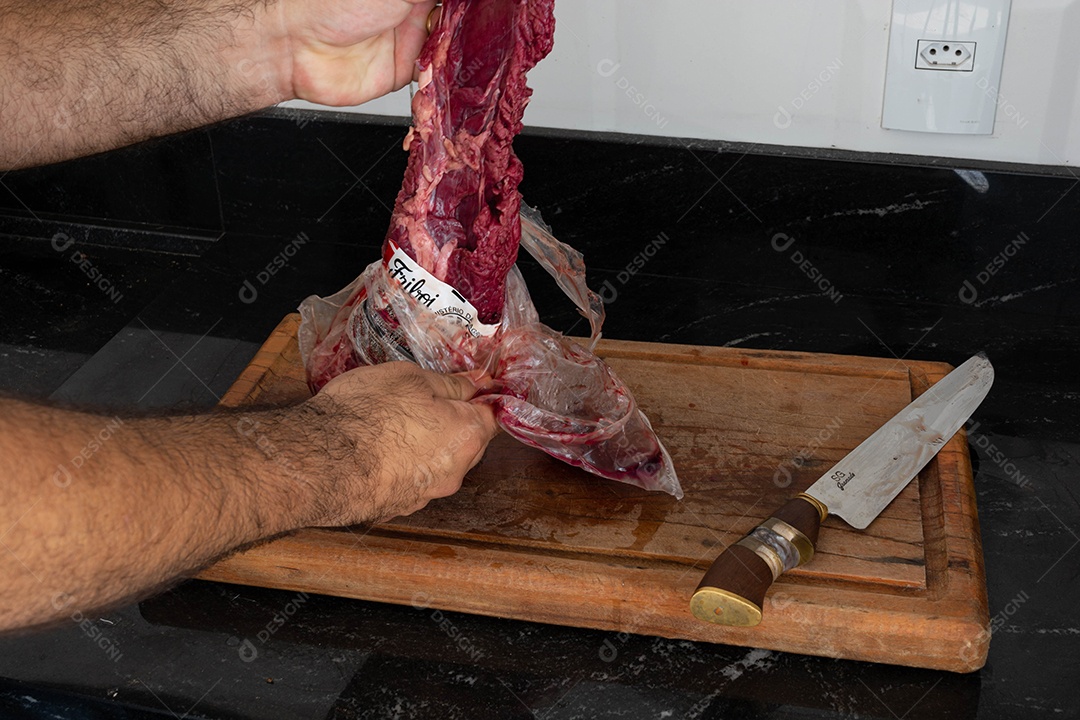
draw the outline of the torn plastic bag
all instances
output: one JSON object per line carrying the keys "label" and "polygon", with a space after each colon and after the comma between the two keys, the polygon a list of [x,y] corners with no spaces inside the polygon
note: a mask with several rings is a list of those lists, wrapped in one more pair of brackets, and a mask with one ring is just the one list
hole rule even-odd
{"label": "torn plastic bag", "polygon": [[300,349],[313,392],[337,375],[359,366],[404,359],[441,373],[484,371],[494,379],[493,385],[472,401],[492,404],[499,424],[510,436],[599,476],[682,497],[682,492],[672,461],[625,384],[592,351],[599,339],[604,316],[603,302],[585,285],[585,269],[581,254],[554,238],[535,210],[523,206],[521,244],[554,278],[592,325],[589,349],[542,324],[516,265],[507,276],[505,307],[498,325],[482,325],[463,297],[388,242],[383,259],[373,263],[355,281],[331,297],[308,297],[301,305]]}

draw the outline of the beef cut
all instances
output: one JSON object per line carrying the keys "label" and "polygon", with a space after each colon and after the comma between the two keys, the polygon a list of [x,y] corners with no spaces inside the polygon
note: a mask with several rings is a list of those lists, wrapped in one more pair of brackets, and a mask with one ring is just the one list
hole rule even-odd
{"label": "beef cut", "polygon": [[[530,93],[525,74],[552,49],[554,28],[553,0],[444,0],[441,17],[418,58],[420,88],[413,98],[413,125],[404,142],[410,157],[383,247],[383,257],[346,288],[329,298],[309,297],[302,305],[301,347],[311,387],[316,391],[333,377],[359,365],[406,359],[441,372],[484,370],[494,377],[494,386],[475,401],[492,403],[502,428],[524,442],[601,476],[682,495],[671,461],[623,382],[593,353],[541,324],[515,263],[522,239],[521,164],[512,149]],[[603,303],[584,286],[584,267],[579,253],[555,240],[537,214],[525,213],[525,247],[548,269],[591,321],[594,346],[603,318]]]}
{"label": "beef cut", "polygon": [[512,150],[512,139],[521,131],[521,119],[532,91],[526,86],[526,72],[549,52],[553,44],[554,20],[551,0],[490,0],[444,3],[440,22],[419,57],[421,90],[413,100],[414,125],[404,144],[410,154],[403,185],[396,202],[386,241],[394,243],[434,276],[456,288],[477,308],[480,323],[498,323],[505,300],[505,277],[516,260],[520,234],[518,186],[523,176],[522,164]]}

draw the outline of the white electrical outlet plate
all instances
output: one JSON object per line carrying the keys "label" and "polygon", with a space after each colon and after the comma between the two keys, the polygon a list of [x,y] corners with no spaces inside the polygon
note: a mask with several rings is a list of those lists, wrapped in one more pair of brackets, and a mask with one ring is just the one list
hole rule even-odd
{"label": "white electrical outlet plate", "polygon": [[888,129],[957,134],[993,134],[1011,0],[894,0],[893,4],[882,119],[882,127]]}
{"label": "white electrical outlet plate", "polygon": [[974,42],[944,41],[935,40],[918,40],[915,65],[917,69],[969,72],[973,71],[974,65],[974,56],[978,44]]}

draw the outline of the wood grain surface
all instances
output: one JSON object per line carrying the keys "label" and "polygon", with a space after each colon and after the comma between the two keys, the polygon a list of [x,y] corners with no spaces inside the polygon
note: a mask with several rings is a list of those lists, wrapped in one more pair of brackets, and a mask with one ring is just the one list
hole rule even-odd
{"label": "wood grain surface", "polygon": [[[984,665],[989,641],[985,578],[966,437],[961,431],[865,532],[856,531],[834,517],[824,521],[814,561],[781,577],[767,595],[762,623],[750,629],[702,623],[689,613],[689,600],[705,569],[724,547],[742,537],[951,369],[946,364],[828,355],[613,341],[602,341],[598,352],[630,386],[673,458],[686,494],[682,501],[591,476],[501,434],[455,496],[433,502],[421,513],[371,527],[304,530],[231,556],[202,572],[202,578],[544,622],[965,672]],[[287,315],[221,403],[225,406],[290,403],[309,396],[295,338],[299,316]]]}

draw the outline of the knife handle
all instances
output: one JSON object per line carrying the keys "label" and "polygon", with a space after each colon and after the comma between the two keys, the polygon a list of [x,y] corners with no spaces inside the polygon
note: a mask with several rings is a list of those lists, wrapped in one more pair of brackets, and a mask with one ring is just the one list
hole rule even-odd
{"label": "knife handle", "polygon": [[691,600],[691,612],[700,619],[719,624],[738,626],[754,626],[760,622],[765,594],[775,579],[788,570],[810,561],[813,556],[820,525],[828,514],[825,505],[803,493],[792,499],[752,532],[725,550],[706,572]]}

